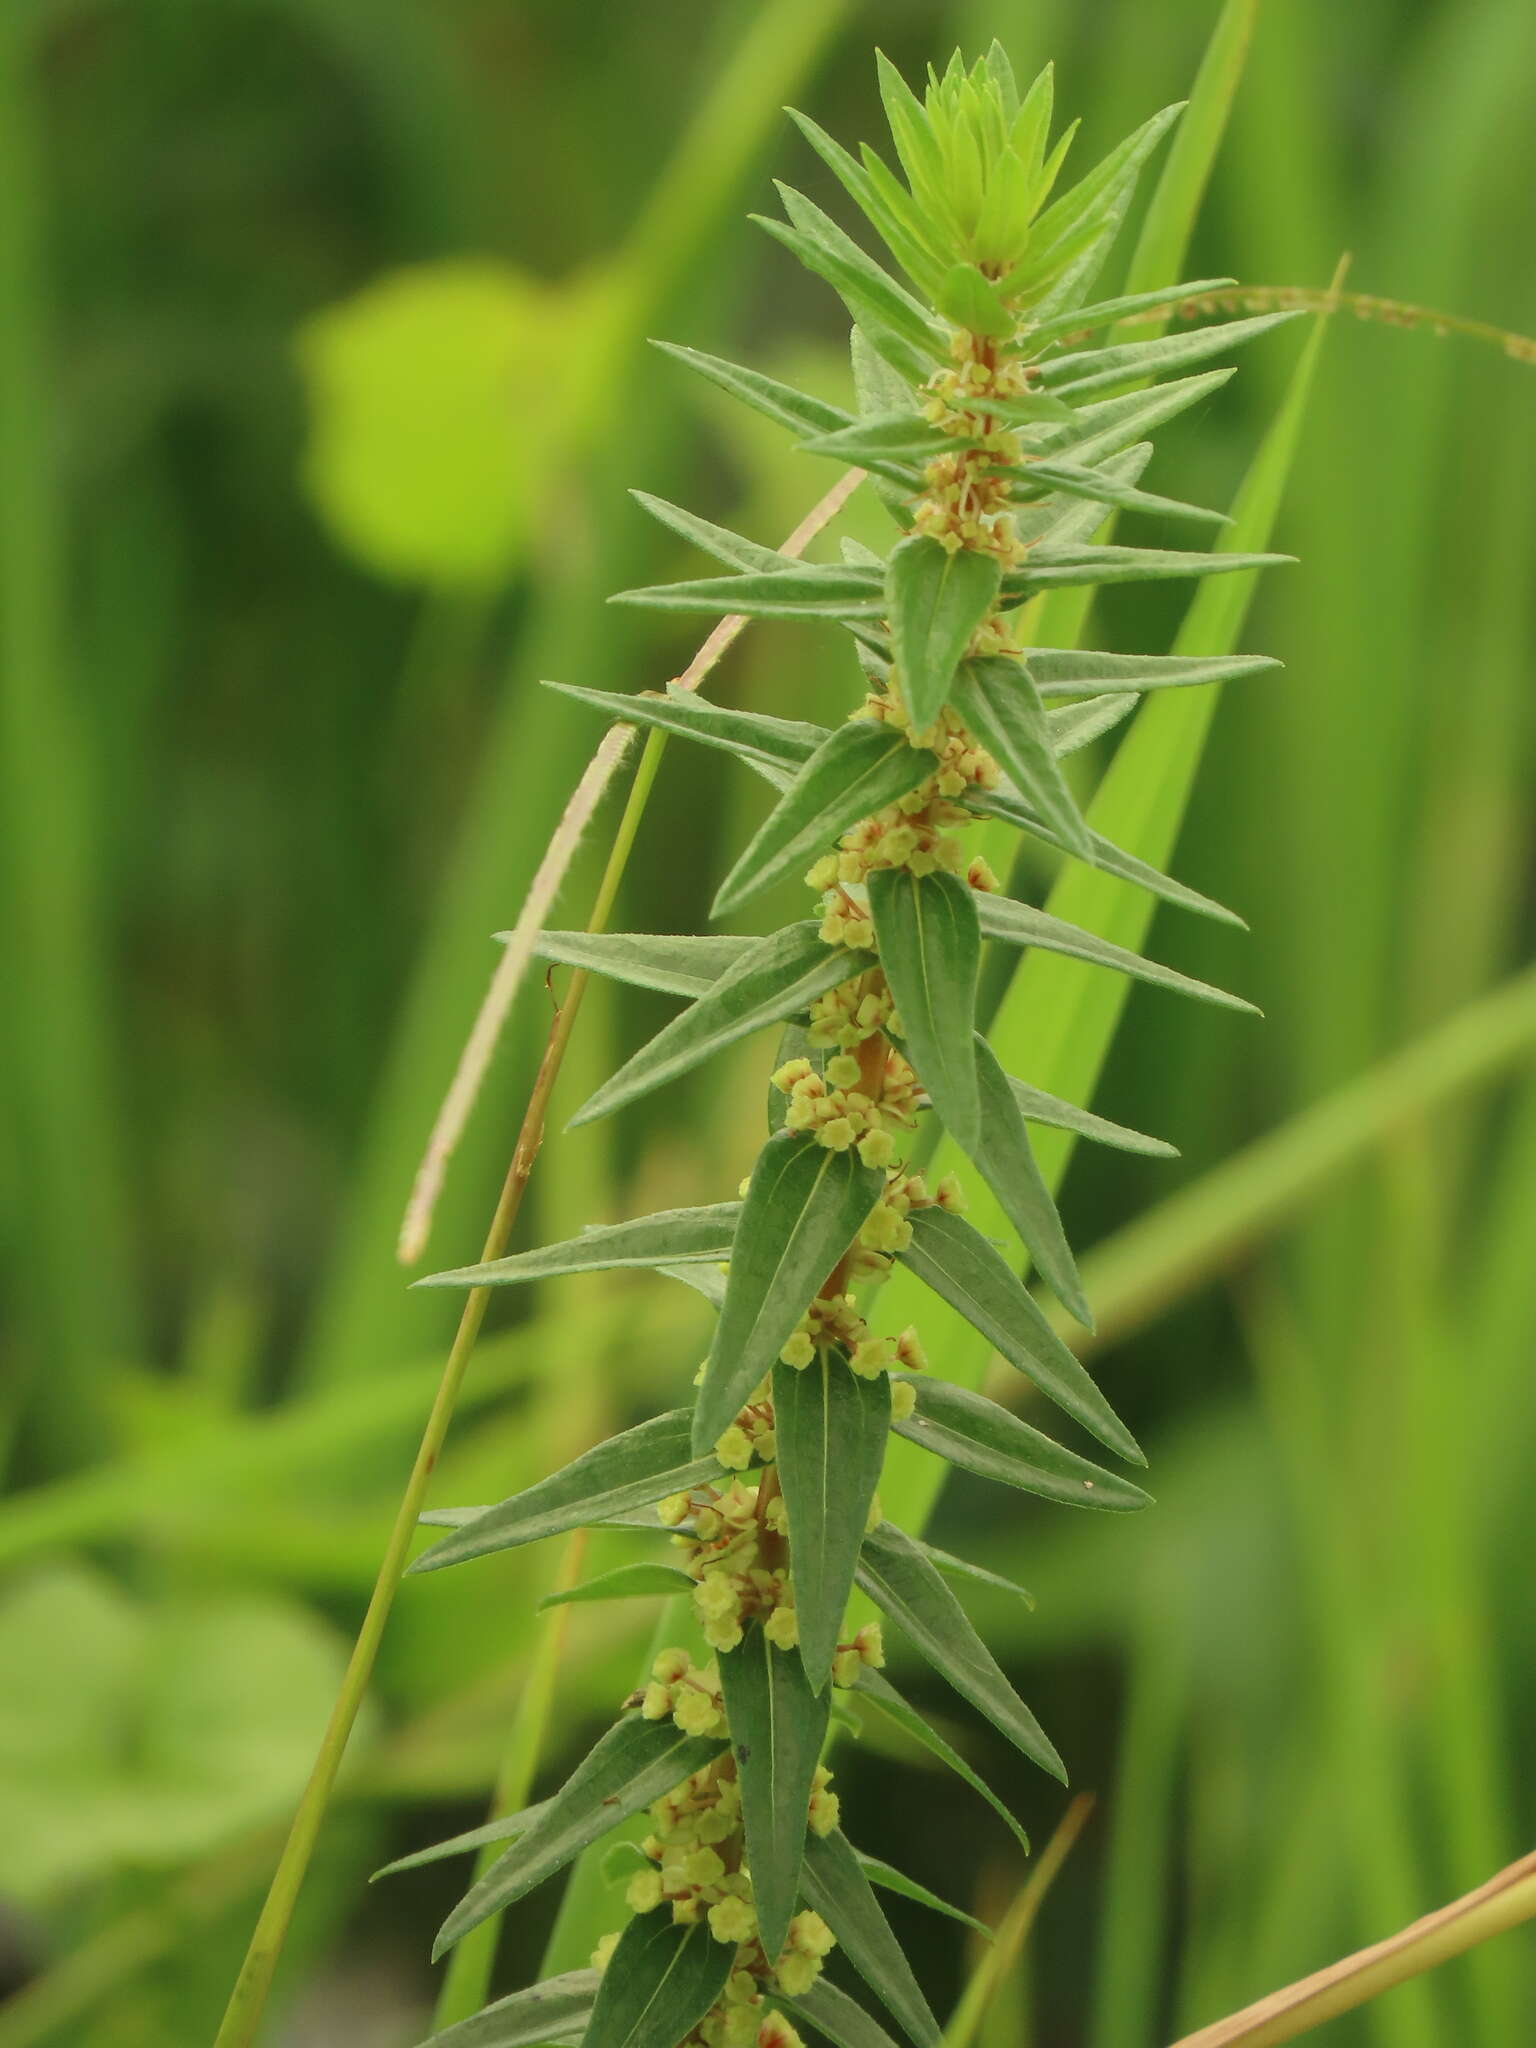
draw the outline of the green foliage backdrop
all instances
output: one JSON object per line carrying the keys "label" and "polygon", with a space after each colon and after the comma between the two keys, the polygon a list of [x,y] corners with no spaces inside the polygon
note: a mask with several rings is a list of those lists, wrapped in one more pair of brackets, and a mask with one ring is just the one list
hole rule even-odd
{"label": "green foliage backdrop", "polygon": [[[827,478],[642,345],[672,335],[838,395],[843,341],[824,299],[739,225],[786,169],[831,205],[779,108],[790,98],[838,133],[874,134],[873,39],[908,69],[1000,35],[1022,74],[1053,56],[1088,159],[1188,85],[1213,23],[1210,1],[855,6],[819,0],[572,10],[535,0],[52,2],[0,15],[0,883],[4,1344],[0,1751],[0,2047],[166,2048],[210,2036],[368,1586],[457,1304],[404,1289],[393,1241],[418,1154],[506,925],[592,738],[588,714],[535,681],[655,688],[693,651],[676,621],[604,608],[607,592],[697,570],[623,495],[635,482],[770,543],[792,529]],[[1249,639],[1288,664],[1223,701],[1180,850],[1179,874],[1240,908],[1255,936],[1162,916],[1154,952],[1263,1005],[1263,1025],[1133,997],[1096,1107],[1179,1145],[1180,1162],[1077,1156],[1063,1198],[1102,1327],[1092,1368],[1151,1456],[1158,1507],[1141,1517],[1063,1517],[956,1482],[933,1533],[1032,1589],[1036,1610],[989,1595],[985,1631],[1101,1802],[983,2041],[1151,2048],[1485,1877],[1531,1839],[1532,1517],[1536,1005],[1530,990],[1534,383],[1497,349],[1337,319],[1276,541],[1304,563],[1259,597]],[[1536,25],[1520,0],[1271,0],[1258,25],[1188,272],[1321,288],[1349,250],[1352,286],[1535,332]],[[457,1894],[440,1865],[367,1892],[369,1869],[480,1818],[556,1561],[529,1550],[407,1586],[283,1978],[274,2041],[412,2042],[432,2005],[421,1937]],[[673,1396],[707,1339],[703,1307],[613,1274],[499,1309],[472,1372],[436,1498],[496,1499]],[[736,1184],[760,1137],[755,1046],[630,1113],[550,1141],[522,1225],[527,1244]],[[1008,1830],[912,1770],[865,1743],[842,1751],[838,1781],[862,1842],[994,1921],[1024,1875]],[[702,930],[711,887],[764,811],[763,795],[672,750],[625,886],[626,927]],[[1334,2028],[1340,2043],[1506,2048],[1536,2017],[1536,1962],[1517,1937]],[[446,1188],[430,1263],[475,1255],[550,1011],[530,987]],[[1295,360],[1288,334],[1255,343],[1227,396],[1168,431],[1158,488],[1226,503]],[[582,1753],[630,1684],[644,1639],[573,1608],[541,1789]],[[722,701],[816,719],[842,657],[762,623],[715,683]],[[555,1105],[558,1124],[668,1011],[640,992],[592,990]],[[1100,645],[1168,645],[1181,613],[1165,587],[1104,598]],[[966,1934],[892,1900],[891,1916],[940,1993],[973,1966]],[[951,1728],[1042,1838],[1061,1804],[987,1735]],[[532,1901],[503,1945],[508,1983],[532,1979],[554,1902]],[[600,819],[561,921],[581,923],[604,837]]]}

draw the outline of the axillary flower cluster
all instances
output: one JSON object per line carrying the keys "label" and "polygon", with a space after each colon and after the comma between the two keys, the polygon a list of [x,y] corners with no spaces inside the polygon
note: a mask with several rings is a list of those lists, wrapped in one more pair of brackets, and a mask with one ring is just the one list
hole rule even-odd
{"label": "axillary flower cluster", "polygon": [[[795,562],[655,499],[642,501],[731,573],[624,594],[627,601],[673,611],[839,621],[854,642],[865,684],[849,715],[820,727],[718,708],[690,696],[571,694],[609,714],[723,747],[772,784],[777,801],[719,891],[717,915],[802,874],[816,911],[762,938],[545,933],[544,956],[686,998],[683,1010],[595,1093],[575,1121],[616,1111],[765,1025],[781,1025],[765,1143],[735,1202],[663,1212],[435,1279],[443,1287],[512,1285],[614,1267],[662,1269],[708,1295],[718,1314],[691,1404],[641,1423],[494,1508],[438,1512],[452,1527],[412,1568],[429,1571],[580,1526],[654,1531],[664,1562],[620,1568],[580,1589],[585,1598],[676,1592],[670,1636],[611,1729],[468,1892],[439,1937],[448,1946],[632,1817],[642,1832],[623,1852],[628,1922],[579,1969],[514,1994],[439,2044],[574,2040],[602,2048],[797,2048],[806,2031],[881,2048],[891,2039],[822,1969],[836,1949],[918,2048],[936,2048],[940,2030],[870,1886],[890,1877],[849,1843],[825,1756],[835,1718],[883,1712],[950,1763],[955,1757],[884,1674],[889,1621],[1025,1756],[1064,1778],[1056,1750],[978,1636],[953,1588],[971,1569],[885,1518],[877,1489],[892,1432],[959,1467],[1060,1502],[1117,1512],[1146,1504],[1140,1488],[931,1369],[917,1328],[876,1328],[875,1290],[898,1264],[983,1332],[990,1347],[1117,1457],[1143,1463],[1134,1440],[1026,1289],[1013,1256],[968,1221],[960,1180],[925,1170],[924,1124],[942,1123],[1069,1312],[1087,1319],[1075,1266],[1028,1138],[1031,1120],[1146,1152],[1150,1141],[1007,1076],[977,1026],[981,947],[1046,946],[1219,1003],[1240,1004],[1008,897],[967,834],[999,821],[1203,915],[1230,914],[1088,831],[1060,760],[1156,686],[1206,684],[1267,663],[1067,652],[1024,644],[1034,600],[1059,587],[1254,568],[1271,558],[1109,545],[1099,531],[1117,508],[1174,520],[1215,516],[1140,490],[1148,430],[1216,387],[1225,371],[1151,382],[1274,323],[1261,318],[1194,335],[1120,343],[1114,324],[1202,287],[1090,300],[1141,167],[1173,116],[1160,114],[1060,197],[1054,191],[1071,131],[1053,145],[1050,72],[1021,96],[999,47],[969,69],[956,57],[919,100],[882,59],[881,88],[904,180],[868,148],[856,160],[811,122],[799,124],[894,257],[904,284],[803,195],[781,186],[787,219],[763,225],[838,293],[853,320],[858,410],[845,411],[715,357],[669,352],[799,435],[803,447],[866,471],[899,528],[887,559],[848,544],[840,565]],[[882,1618],[848,1621],[856,1586]]]}

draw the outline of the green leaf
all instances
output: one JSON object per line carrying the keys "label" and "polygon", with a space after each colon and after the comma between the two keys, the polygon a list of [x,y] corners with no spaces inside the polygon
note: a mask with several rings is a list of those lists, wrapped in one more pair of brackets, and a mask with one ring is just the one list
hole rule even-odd
{"label": "green leaf", "polygon": [[721,1686],[739,1778],[747,1857],[763,1948],[774,1959],[784,1946],[798,1896],[813,1779],[828,1726],[831,1690],[813,1693],[799,1655],[774,1649],[758,1623],[752,1623],[738,1648],[718,1658]]}
{"label": "green leaf", "polygon": [[917,1403],[910,1416],[891,1425],[905,1438],[971,1473],[1068,1505],[1129,1512],[1150,1505],[1149,1497],[1139,1488],[1061,1446],[985,1396],[947,1382],[910,1375],[896,1375],[914,1388]]}
{"label": "green leaf", "polygon": [[989,409],[1003,424],[1018,427],[1033,427],[1042,424],[1069,424],[1077,419],[1077,412],[1064,401],[1042,391],[1033,391],[1016,397],[989,400]]}
{"label": "green leaf", "polygon": [[941,2032],[850,1843],[839,1828],[824,1837],[811,1836],[806,1843],[802,1887],[806,1902],[830,1927],[846,1957],[919,2048],[938,2048]]}
{"label": "green leaf", "polygon": [[800,1319],[856,1237],[880,1194],[885,1179],[881,1170],[864,1166],[854,1151],[834,1152],[807,1135],[782,1131],[768,1141],[755,1164],[743,1206],[724,1301],[694,1412],[693,1442],[701,1452],[713,1446],[772,1367]]}
{"label": "green leaf", "polygon": [[1140,490],[1136,486],[1117,482],[1099,470],[1041,457],[1030,462],[1020,482],[1028,491],[1051,491],[1123,509],[1217,525],[1227,524],[1226,515],[1183,501]]}
{"label": "green leaf", "polygon": [[1230,380],[1234,370],[1226,367],[1074,409],[1072,422],[1042,430],[1032,439],[1030,453],[1047,458],[1068,457],[1081,466],[1094,466],[1140,442],[1157,427],[1214,393]]}
{"label": "green leaf", "polygon": [[1193,659],[1179,655],[1159,656],[1115,654],[1091,651],[1031,648],[1022,652],[1041,697],[1092,695],[1116,691],[1135,692],[1201,686],[1278,670],[1282,664],[1268,657],[1239,655]]}
{"label": "green leaf", "polygon": [[1068,1781],[1060,1757],[983,1643],[936,1568],[913,1539],[885,1520],[865,1540],[858,1577],[859,1585],[904,1632],[940,1675],[991,1721],[1022,1753],[1064,1784]]}
{"label": "green leaf", "polygon": [[1117,726],[1134,712],[1136,701],[1127,693],[1112,693],[1046,712],[1046,723],[1052,750],[1060,758],[1089,744]]}
{"label": "green leaf", "polygon": [[1166,369],[1202,361],[1299,316],[1290,310],[1202,327],[1198,330],[1049,358],[1038,366],[1042,386],[1058,395],[1079,394],[1105,386],[1154,375]]}
{"label": "green leaf", "polygon": [[801,434],[826,434],[849,424],[851,416],[839,408],[751,369],[733,364],[703,352],[658,339],[653,345],[769,418]]}
{"label": "green leaf", "polygon": [[897,2048],[893,2039],[863,2007],[824,1976],[816,1981],[808,1991],[793,2000],[776,1994],[770,2001],[794,2020],[802,2021],[825,2036],[837,2048]]}
{"label": "green leaf", "polygon": [[1070,1131],[1111,1148],[1150,1157],[1167,1158],[1179,1157],[1178,1149],[1165,1141],[1130,1129],[1009,1076],[1010,1086],[1026,1120],[1057,1129]]}
{"label": "green leaf", "polygon": [[414,1573],[430,1571],[496,1551],[516,1547],[649,1505],[669,1495],[713,1479],[718,1473],[717,1461],[690,1454],[690,1411],[678,1410],[653,1418],[587,1451],[558,1472],[498,1504],[476,1512],[450,1535],[421,1554],[408,1569]]}
{"label": "green leaf", "polygon": [[1004,657],[992,657],[962,662],[951,693],[958,714],[999,762],[1021,792],[1069,848],[1081,858],[1091,858],[1092,846],[1085,821],[1060,768],[1047,717],[1026,662]]}
{"label": "green leaf", "polygon": [[993,1931],[983,1922],[943,1899],[892,1865],[856,1849],[859,1866],[872,1885],[892,1891],[973,1930],[988,1940],[994,1939]]}
{"label": "green leaf", "polygon": [[674,1923],[669,1905],[629,1920],[601,1978],[582,2048],[676,2048],[721,1995],[735,1959],[735,1946],[715,1940],[705,1920],[685,1927]]}
{"label": "green leaf", "polygon": [[768,778],[777,780],[809,756],[826,736],[826,728],[715,705],[670,683],[665,695],[619,695],[556,682],[543,685],[605,714],[615,722],[658,729],[736,754]]}
{"label": "green leaf", "polygon": [[583,2039],[600,1983],[599,1973],[589,1968],[567,1973],[498,2000],[474,2016],[432,2035],[420,2048],[541,2048],[544,2043],[551,2048],[572,2048]]}
{"label": "green leaf", "polygon": [[930,1543],[919,1540],[919,1548],[944,1576],[982,1585],[1021,1601],[1028,1610],[1033,1611],[1036,1605],[1035,1597],[1022,1585],[974,1562],[938,1548]]}
{"label": "green leaf", "polygon": [[621,1566],[568,1589],[544,1596],[538,1603],[538,1612],[560,1605],[645,1597],[666,1597],[692,1593],[695,1583],[689,1574],[676,1567],[646,1562]]}
{"label": "green leaf", "polygon": [[871,347],[911,385],[921,384],[940,360],[937,345],[913,343],[905,319],[894,325],[886,315],[887,295],[869,284],[856,266],[837,256],[810,236],[769,217],[755,214],[749,217],[793,253],[805,267],[831,284]]}
{"label": "green leaf", "polygon": [[1038,315],[1047,319],[1081,302],[1091,288],[1124,219],[1143,164],[1181,110],[1177,105],[1163,109],[1139,128],[1039,217],[1033,231],[1027,271],[1055,277],[1051,288],[1039,302]]}
{"label": "green leaf", "polygon": [[876,1669],[865,1666],[856,1679],[853,1691],[875,1706],[913,1740],[941,1762],[990,1805],[1012,1833],[1026,1856],[1029,1852],[1028,1836],[1008,1808],[962,1757]]}
{"label": "green leaf", "polygon": [[990,892],[975,892],[980,930],[985,937],[1009,944],[1063,954],[1219,1007],[1256,1014],[1255,1007],[1242,999],[1130,951],[1077,926],[1071,925],[1045,911]]}
{"label": "green leaf", "polygon": [[804,1370],[778,1363],[773,1370],[777,1470],[786,1505],[801,1658],[813,1691],[819,1693],[827,1682],[849,1599],[868,1514],[881,1473],[890,1421],[890,1384],[884,1372],[872,1379],[855,1374],[842,1353],[824,1345]]}
{"label": "green leaf", "polygon": [[872,871],[868,879],[868,897],[880,961],[899,1011],[907,1053],[942,1122],[968,1151],[979,1141],[980,1098],[971,1049],[981,942],[975,891],[959,878],[939,871],[921,877],[904,868]]}
{"label": "green leaf", "polygon": [[[774,1057],[774,1072],[793,1060],[805,1058],[816,1072],[823,1073],[834,1048],[813,1044],[805,1026],[792,1022],[785,1027]],[[767,1122],[770,1136],[784,1127],[789,1103],[789,1097],[770,1082],[767,1092]]]}
{"label": "green leaf", "polygon": [[631,1712],[607,1731],[550,1801],[536,1823],[481,1876],[446,1920],[434,1946],[434,1959],[487,1918],[515,1902],[570,1862],[580,1851],[717,1757],[725,1745],[715,1738],[684,1735],[671,1721],[648,1721]]}
{"label": "green leaf", "polygon": [[954,264],[940,281],[935,297],[936,308],[958,327],[994,340],[1006,339],[1014,331],[1014,316],[1002,302],[997,289],[972,262]]}
{"label": "green leaf", "polygon": [[1065,1238],[1056,1205],[1038,1169],[1021,1112],[1008,1081],[988,1043],[977,1034],[975,1048],[981,1107],[981,1138],[968,1152],[1044,1277],[1068,1311],[1086,1327],[1092,1328],[1092,1317],[1082,1293],[1075,1261]]}
{"label": "green leaf", "polygon": [[726,565],[740,570],[774,572],[797,566],[797,559],[768,546],[753,542],[688,510],[640,489],[632,489],[630,494],[641,507],[668,528]]}
{"label": "green leaf", "polygon": [[864,467],[875,461],[889,465],[912,465],[952,451],[965,444],[908,407],[898,411],[867,416],[834,433],[809,439],[802,444],[807,452],[824,455]]}
{"label": "green leaf", "polygon": [[477,1827],[396,1859],[372,1873],[370,1883],[461,1854],[465,1854],[514,1838],[527,1832],[546,1812],[549,1802],[543,1801],[517,1812],[500,1816]]}
{"label": "green leaf", "polygon": [[1231,288],[1237,281],[1230,277],[1194,281],[1147,291],[1131,293],[1072,310],[1030,327],[1022,338],[1021,352],[1032,357],[1062,338],[1108,326],[1124,318]]}
{"label": "green leaf", "polygon": [[998,1353],[1101,1442],[1133,1463],[1145,1465],[1145,1457],[1078,1359],[1056,1333],[1017,1272],[988,1239],[963,1218],[936,1206],[911,1211],[912,1239],[899,1259],[972,1325]]}
{"label": "green leaf", "polygon": [[938,769],[936,755],[910,744],[905,732],[879,721],[857,717],[834,730],[803,766],[737,861],[716,895],[711,915],[723,916],[766,889],[800,872],[857,821],[895,802]]}
{"label": "green leaf", "polygon": [[922,214],[877,156],[865,146],[863,165],[813,121],[795,109],[789,109],[790,116],[865,214],[895,258],[920,287],[929,292],[942,274],[943,265],[934,258]]}
{"label": "green leaf", "polygon": [[[751,937],[546,931],[540,934],[534,949],[539,958],[601,974],[620,982],[693,998],[703,994],[756,943]],[[511,934],[496,934],[500,940]]]}
{"label": "green leaf", "polygon": [[758,941],[724,976],[652,1039],[594,1093],[571,1120],[573,1127],[602,1117],[684,1073],[718,1051],[763,1027],[804,1013],[817,996],[864,971],[873,962],[870,955],[824,944],[816,922],[808,920],[790,925]]}
{"label": "green leaf", "polygon": [[808,564],[786,569],[744,573],[735,576],[689,580],[615,593],[608,602],[665,611],[792,619],[806,617],[839,620],[882,617],[886,606],[878,578],[872,571]]}
{"label": "green leaf", "polygon": [[577,1237],[477,1265],[424,1277],[414,1286],[460,1288],[522,1284],[576,1273],[728,1259],[741,1204],[733,1202],[660,1212],[615,1225],[591,1227]]}
{"label": "green leaf", "polygon": [[956,669],[973,634],[991,610],[999,591],[1002,570],[995,556],[967,548],[951,554],[935,537],[913,534],[897,543],[887,564],[885,593],[878,610],[889,618],[902,695],[914,729],[921,731],[934,722],[947,700]]}
{"label": "green leaf", "polygon": [[1292,563],[1294,558],[1280,555],[1177,551],[1119,546],[1056,546],[1043,542],[1030,553],[1024,566],[1003,576],[1004,594],[1023,599],[1048,589],[1230,574]]}

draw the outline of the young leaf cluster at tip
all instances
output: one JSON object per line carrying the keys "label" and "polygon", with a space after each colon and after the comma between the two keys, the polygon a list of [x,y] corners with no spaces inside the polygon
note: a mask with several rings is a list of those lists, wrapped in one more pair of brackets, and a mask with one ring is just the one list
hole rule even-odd
{"label": "young leaf cluster at tip", "polygon": [[771,784],[775,806],[719,887],[718,916],[803,873],[815,910],[764,937],[544,934],[543,956],[680,998],[684,1007],[588,1100],[577,1122],[613,1112],[765,1025],[782,1027],[764,1145],[736,1200],[656,1214],[433,1279],[436,1287],[505,1286],[610,1267],[650,1267],[696,1286],[718,1313],[692,1405],[637,1425],[505,1502],[429,1514],[447,1532],[412,1567],[426,1572],[581,1526],[655,1530],[671,1553],[604,1573],[561,1600],[691,1595],[693,1641],[664,1651],[615,1724],[551,1799],[443,1851],[508,1842],[444,1925],[447,1947],[642,1810],[651,1830],[622,1861],[632,1919],[582,1970],[516,1994],[436,2039],[465,2048],[556,2041],[606,2048],[792,2048],[809,2029],[849,2048],[891,2048],[885,2028],[819,1974],[838,1945],[906,2040],[930,2048],[940,2032],[875,1896],[876,1884],[954,1910],[848,1843],[822,1751],[846,1689],[922,1742],[1017,1827],[998,1799],[884,1677],[881,1622],[846,1630],[855,1585],[962,1696],[1046,1773],[1066,1777],[1056,1749],[975,1630],[951,1582],[992,1578],[884,1519],[877,1489],[892,1432],[964,1470],[1052,1500],[1112,1512],[1142,1507],[1143,1491],[985,1398],[929,1372],[919,1329],[878,1337],[861,1313],[860,1290],[900,1262],[1116,1459],[1144,1463],[1136,1443],[996,1244],[966,1220],[963,1186],[913,1170],[911,1138],[925,1116],[942,1121],[1066,1310],[1089,1321],[1071,1249],[1030,1145],[1031,1122],[1142,1153],[1171,1150],[1006,1074],[976,1024],[981,949],[1041,947],[1213,1003],[1245,1004],[1006,895],[963,836],[979,819],[1001,819],[1064,853],[1207,916],[1231,914],[1101,838],[1084,819],[1061,761],[1156,689],[1198,687],[1272,664],[1031,648],[1018,632],[1022,608],[1047,589],[1251,570],[1277,557],[1099,544],[1101,522],[1116,507],[1183,522],[1217,516],[1140,489],[1150,430],[1212,392],[1227,373],[1190,367],[1275,323],[1256,318],[1192,336],[1082,347],[1124,314],[1200,287],[1088,302],[1147,157],[1178,111],[1161,113],[1063,191],[1070,128],[1053,142],[1050,70],[1021,95],[998,46],[969,69],[956,57],[919,99],[883,58],[879,80],[900,173],[867,146],[856,159],[803,116],[797,122],[885,245],[898,277],[799,192],[781,186],[786,219],[763,225],[838,294],[852,321],[856,406],[838,409],[751,370],[681,348],[668,352],[790,430],[804,448],[868,470],[899,528],[887,558],[849,544],[838,566],[806,565],[644,494],[641,504],[725,571],[622,597],[665,610],[831,621],[851,635],[866,688],[846,719],[830,727],[714,707],[680,690],[629,698],[570,688],[579,703],[729,753]]}

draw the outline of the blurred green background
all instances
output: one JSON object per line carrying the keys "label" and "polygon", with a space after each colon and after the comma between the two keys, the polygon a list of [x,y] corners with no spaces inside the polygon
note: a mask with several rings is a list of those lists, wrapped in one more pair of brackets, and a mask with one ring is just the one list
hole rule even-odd
{"label": "blurred green background", "polygon": [[[843,137],[879,137],[872,43],[912,70],[999,34],[1021,71],[1052,56],[1087,159],[1190,83],[1213,0],[745,0],[575,7],[541,0],[8,0],[0,19],[0,1043],[4,1078],[0,1444],[0,2048],[174,2048],[209,2038],[362,1605],[455,1309],[405,1290],[392,1245],[418,1151],[542,842],[598,732],[541,674],[617,690],[659,685],[692,651],[675,624],[603,608],[607,591],[691,568],[623,494],[638,483],[767,541],[783,536],[832,478],[643,346],[660,332],[839,392],[846,374],[836,311],[742,215],[772,206],[771,172],[838,204],[779,110],[791,98]],[[1277,542],[1303,559],[1265,587],[1246,639],[1289,665],[1223,703],[1178,870],[1245,913],[1251,936],[1161,913],[1153,950],[1262,1002],[1263,1024],[1135,995],[1099,1106],[1180,1146],[1176,1165],[1080,1154],[1065,1199],[1104,1321],[1095,1370],[1152,1455],[1154,1513],[1100,1521],[955,1482],[938,1534],[1029,1584],[1039,1607],[987,1606],[983,1625],[1099,1806],[983,2036],[988,2048],[1150,2048],[1418,1914],[1529,1846],[1536,1814],[1536,1495],[1536,985],[1531,962],[1536,381],[1494,347],[1337,319]],[[1268,0],[1189,270],[1271,285],[1324,285],[1347,249],[1353,285],[1536,333],[1536,15],[1523,0]],[[372,1867],[479,1818],[556,1557],[538,1549],[406,1585],[282,1979],[273,2043],[402,2048],[426,2030],[429,1933],[456,1890],[453,1864],[368,1891]],[[494,1499],[620,1422],[673,1400],[705,1343],[693,1296],[614,1275],[493,1313],[434,1498]],[[519,1241],[732,1188],[759,1140],[763,1046],[622,1118],[548,1145]],[[1023,1874],[991,1814],[868,1740],[838,1766],[852,1833],[952,1897],[997,1914]],[[738,772],[673,748],[636,854],[620,922],[698,929],[711,885],[765,800]],[[1536,1949],[1519,1936],[1334,2028],[1330,2042],[1506,2048],[1536,2035]],[[550,1012],[527,990],[441,1207],[430,1264],[476,1254]],[[1295,360],[1290,331],[1258,344],[1228,393],[1167,435],[1154,487],[1214,503],[1228,497]],[[858,687],[834,639],[755,628],[713,688],[784,715],[832,715]],[[574,1621],[547,1770],[569,1766],[628,1685],[650,1616],[639,1606]],[[568,1107],[665,1009],[594,989],[555,1105]],[[1062,1800],[981,1729],[945,1724],[1043,1838]],[[941,2010],[974,1962],[956,1929],[892,1904]],[[1179,600],[1162,589],[1101,607],[1091,644],[1166,646]],[[555,1903],[536,1897],[507,1930],[506,1981],[530,1977]],[[563,900],[584,921],[603,821]]]}

